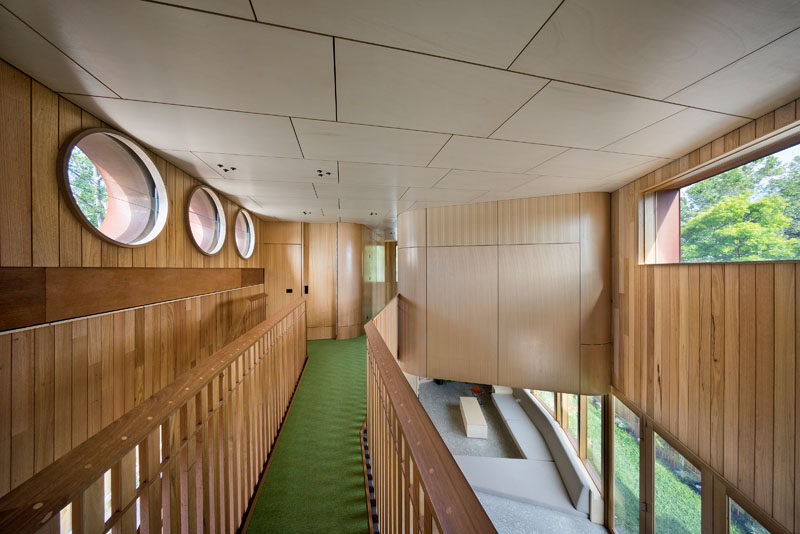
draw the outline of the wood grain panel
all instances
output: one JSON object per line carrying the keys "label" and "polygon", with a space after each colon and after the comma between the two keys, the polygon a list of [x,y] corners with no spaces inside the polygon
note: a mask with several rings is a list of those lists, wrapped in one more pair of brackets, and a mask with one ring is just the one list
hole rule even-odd
{"label": "wood grain panel", "polygon": [[302,293],[301,277],[302,273],[302,254],[301,245],[263,244],[261,249],[267,297],[267,314],[270,315],[280,309]]}
{"label": "wood grain panel", "polygon": [[499,361],[498,384],[573,393],[580,393],[580,337],[579,333],[580,297],[579,246],[575,244],[547,244],[543,245],[499,246]]}
{"label": "wood grain panel", "polygon": [[[91,115],[4,62],[0,59],[0,128],[2,132],[0,149],[3,180],[0,186],[0,266],[85,267],[257,267],[260,261],[258,254],[245,261],[237,256],[233,239],[228,238],[219,254],[207,257],[194,250],[184,223],[185,195],[200,182],[157,156],[150,154],[164,181],[168,193],[169,209],[165,230],[151,244],[134,248],[120,247],[96,238],[73,213],[57,188],[56,163],[59,147],[73,135],[83,129],[104,125]],[[239,207],[225,196],[221,197],[226,216],[231,221]],[[257,248],[262,241],[257,230]]]}
{"label": "wood grain panel", "polygon": [[264,221],[260,224],[259,242],[263,243],[280,244],[302,244],[302,223],[298,222]]}
{"label": "wood grain panel", "polygon": [[427,376],[455,380],[472,381],[489,384],[497,383],[498,374],[497,343],[498,324],[497,247],[432,247],[427,249]]}
{"label": "wood grain panel", "polygon": [[611,343],[598,345],[580,345],[580,392],[584,395],[598,395],[608,393],[611,382],[611,372],[613,360],[613,348]]}
{"label": "wood grain panel", "polygon": [[440,246],[497,245],[497,201],[484,203],[428,208],[427,213],[427,241],[429,247]]}
{"label": "wood grain panel", "polygon": [[[796,101],[739,128],[614,192],[612,202],[614,236],[612,249],[614,356],[613,385],[654,421],[676,435],[681,443],[725,478],[725,483],[737,489],[736,499],[767,515],[789,531],[798,530],[797,482],[800,478],[797,414],[798,400],[797,345],[798,341],[797,262],[682,265],[667,267],[676,273],[664,278],[662,266],[641,265],[647,229],[642,224],[647,201],[638,192],[672,182],[677,175],[756,140],[799,119]],[[643,372],[639,387],[628,378],[637,367]],[[626,327],[634,331],[635,343],[616,342],[626,338]],[[673,396],[678,391],[678,414],[675,418]],[[628,283],[631,278],[639,281],[632,286]],[[655,387],[653,394],[643,388]]]}
{"label": "wood grain panel", "polygon": [[398,284],[398,290],[400,297],[398,305],[399,309],[400,332],[398,360],[403,371],[418,376],[427,376],[427,351],[426,347],[427,335],[427,316],[426,312],[427,304],[427,267],[426,263],[427,251],[425,247],[416,247],[412,248],[398,248],[398,257],[400,278]]}
{"label": "wood grain panel", "polygon": [[579,197],[580,207],[580,306],[581,310],[580,329],[580,338],[582,344],[606,344],[612,342],[611,325],[611,274],[610,195],[606,193],[581,193]]}
{"label": "wood grain panel", "polygon": [[576,243],[580,240],[579,194],[565,195],[498,201],[498,243],[502,245],[513,244],[561,243]]}
{"label": "wood grain panel", "polygon": [[[336,223],[330,224],[304,224],[304,268],[307,272],[304,278],[304,285],[308,285],[307,304],[307,324],[309,328],[326,327],[333,330],[331,337],[335,337],[336,317],[336,270],[337,266],[336,253],[337,247],[336,243],[337,237]],[[311,332],[308,339],[313,339]]]}
{"label": "wood grain panel", "polygon": [[362,226],[354,223],[337,223],[337,321],[337,339],[347,339],[360,336],[363,332],[362,309],[362,292],[363,288],[362,279]]}
{"label": "wood grain panel", "polygon": [[407,211],[399,214],[397,219],[398,230],[397,228],[398,246],[399,248],[427,246],[427,212],[424,208],[419,210]]}
{"label": "wood grain panel", "polygon": [[6,63],[0,61],[0,178],[0,249],[0,266],[31,266],[31,79]]}

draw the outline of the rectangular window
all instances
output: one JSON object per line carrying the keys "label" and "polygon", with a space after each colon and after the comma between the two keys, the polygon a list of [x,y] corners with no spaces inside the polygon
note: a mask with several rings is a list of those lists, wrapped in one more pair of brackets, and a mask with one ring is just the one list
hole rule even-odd
{"label": "rectangular window", "polygon": [[655,441],[655,531],[661,533],[692,534],[701,532],[701,472],[668,443],[656,433],[654,433]]}
{"label": "rectangular window", "polygon": [[578,403],[579,399],[577,394],[562,394],[562,400],[564,404],[564,424],[568,435],[572,440],[577,450],[577,445],[579,436],[578,409]]}
{"label": "rectangular window", "polygon": [[633,534],[639,532],[640,472],[640,455],[641,423],[639,418],[620,401],[614,400],[614,501],[614,524],[616,532],[620,534]]}
{"label": "rectangular window", "polygon": [[588,465],[592,468],[599,479],[602,480],[603,473],[602,470],[602,396],[588,396],[586,405],[587,409],[586,457]]}
{"label": "rectangular window", "polygon": [[800,145],[795,145],[676,190],[660,191],[655,194],[655,202],[645,205],[645,213],[651,208],[655,213],[655,263],[684,262],[721,262],[795,260],[800,259]]}
{"label": "rectangular window", "polygon": [[537,399],[541,401],[544,406],[550,411],[551,415],[555,416],[556,406],[555,402],[555,398],[556,394],[553,392],[544,391],[540,390],[533,390],[533,394],[535,395]]}
{"label": "rectangular window", "polygon": [[729,498],[729,532],[732,534],[769,534],[769,530],[764,527],[757,521],[738,504],[733,500]]}

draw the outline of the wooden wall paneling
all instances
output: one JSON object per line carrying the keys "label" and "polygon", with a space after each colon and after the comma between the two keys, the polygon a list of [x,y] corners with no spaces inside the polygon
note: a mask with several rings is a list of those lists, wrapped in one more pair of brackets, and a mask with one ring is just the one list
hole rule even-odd
{"label": "wooden wall paneling", "polygon": [[[336,242],[337,238],[336,229],[336,223],[330,224],[306,224],[304,228],[304,242],[308,252],[308,276],[303,284],[308,285],[309,291],[307,295],[307,325],[309,329],[316,328],[321,329],[316,331],[318,335],[335,336],[336,318]],[[309,334],[309,340],[314,338]]]}
{"label": "wooden wall paneling", "polygon": [[724,471],[724,439],[725,361],[725,282],[724,278],[725,266],[720,264],[714,264],[712,268],[712,315],[711,319],[712,329],[712,346],[711,419],[711,453],[708,462],[719,472]]}
{"label": "wooden wall paneling", "polygon": [[711,265],[701,265],[699,277],[700,297],[700,367],[699,371],[700,381],[700,399],[699,406],[700,416],[698,424],[698,449],[700,458],[710,458],[711,442],[711,381],[712,337],[711,332],[712,280]]}
{"label": "wooden wall paneling", "polygon": [[493,384],[497,383],[497,316],[497,278],[498,260],[496,247],[430,247],[427,251],[427,374],[431,377]]}
{"label": "wooden wall paneling", "polygon": [[11,334],[0,335],[0,495],[5,495],[11,488],[11,422],[12,400],[12,363]]}
{"label": "wooden wall paneling", "polygon": [[0,221],[0,266],[31,266],[31,87],[31,79],[6,63],[0,63],[0,137],[2,141],[0,145]]}
{"label": "wooden wall paneling", "polygon": [[498,243],[502,245],[507,244],[562,243],[578,243],[580,235],[579,194],[565,195],[498,201]]}
{"label": "wooden wall paneling", "polygon": [[678,407],[676,411],[677,425],[675,432],[685,444],[688,440],[689,416],[690,409],[689,402],[689,377],[688,373],[689,363],[689,308],[690,302],[694,296],[689,293],[689,269],[675,267],[678,278],[679,307],[678,318],[678,361],[676,377],[678,393]]}
{"label": "wooden wall paneling", "polygon": [[427,210],[423,209],[417,209],[419,210],[407,211],[399,214],[397,218],[398,230],[397,229],[398,245],[399,248],[427,246]]}
{"label": "wooden wall paneling", "polygon": [[54,459],[58,459],[71,449],[72,429],[72,333],[70,323],[59,323],[54,326],[55,368],[55,406],[54,447]]}
{"label": "wooden wall paneling", "polygon": [[70,322],[72,329],[72,445],[74,447],[85,441],[87,434],[87,418],[88,414],[87,401],[88,369],[88,340],[87,319]]}
{"label": "wooden wall paneling", "polygon": [[102,427],[102,317],[91,317],[86,320],[87,326],[87,437],[90,437],[99,431]]}
{"label": "wooden wall paneling", "polygon": [[298,245],[302,244],[302,223],[298,222],[268,221],[263,221],[260,225],[260,235],[257,240],[261,243],[282,244],[294,244]]}
{"label": "wooden wall paneling", "polygon": [[774,264],[757,264],[756,269],[756,363],[755,462],[754,499],[757,504],[772,513],[773,444],[774,394]]}
{"label": "wooden wall paneling", "polygon": [[681,297],[680,293],[679,272],[677,265],[670,265],[669,270],[669,290],[670,296],[669,301],[670,305],[669,312],[671,320],[671,327],[669,331],[669,368],[668,372],[669,380],[669,427],[671,432],[677,436],[678,430],[679,404],[679,383],[680,379],[678,374],[680,354],[680,303]]}
{"label": "wooden wall paneling", "polygon": [[612,342],[611,325],[611,273],[610,196],[606,193],[580,193],[579,198],[580,222],[580,339],[582,344],[606,344]]}
{"label": "wooden wall paneling", "polygon": [[34,460],[34,472],[38,472],[53,461],[54,455],[55,373],[54,342],[54,329],[49,327],[35,329],[34,347],[35,351],[34,374],[35,385],[34,396],[34,435],[35,439]]}
{"label": "wooden wall paneling", "polygon": [[739,400],[739,334],[740,330],[739,315],[740,304],[739,299],[739,265],[725,264],[724,269],[724,369],[724,431],[724,456],[722,472],[727,479],[735,482],[738,478],[738,446],[739,416],[738,412]]}
{"label": "wooden wall paneling", "polygon": [[774,462],[772,475],[773,487],[773,517],[783,525],[791,526],[794,521],[794,510],[796,497],[794,480],[796,439],[795,386],[796,349],[795,342],[796,333],[795,270],[796,265],[791,263],[781,263],[774,266],[774,382],[773,456]]}
{"label": "wooden wall paneling", "polygon": [[427,208],[427,240],[428,246],[451,246],[492,245],[497,244],[497,201],[473,204]]}
{"label": "wooden wall paneling", "polygon": [[399,308],[399,329],[400,335],[398,353],[399,363],[404,372],[419,376],[427,376],[427,350],[426,346],[427,336],[427,268],[426,255],[427,249],[424,247],[398,248],[399,271],[401,275],[398,284],[398,291],[401,297],[398,304]]}
{"label": "wooden wall paneling", "polygon": [[[68,202],[62,192],[59,196],[59,225],[60,247],[60,267],[74,267],[81,266],[82,258],[82,231],[81,224],[70,209]],[[59,146],[63,145],[73,135],[81,130],[81,109],[60,96],[58,101],[59,109],[59,119],[58,123],[59,137]]]}
{"label": "wooden wall paneling", "polygon": [[58,112],[58,96],[42,85],[34,81],[31,90],[31,155],[32,265],[56,267],[59,263],[59,195],[55,163],[59,151]]}
{"label": "wooden wall paneling", "polygon": [[33,475],[34,471],[34,392],[35,388],[34,379],[34,333],[30,329],[11,334],[11,369],[12,373],[11,388],[11,489],[16,487]]}
{"label": "wooden wall paneling", "polygon": [[611,371],[613,362],[612,343],[597,345],[580,345],[580,391],[582,395],[599,395],[608,393],[611,380]]}
{"label": "wooden wall paneling", "polygon": [[750,498],[754,499],[755,453],[755,436],[756,358],[756,264],[746,264],[740,266],[739,298],[740,302],[739,363],[739,380],[738,406],[739,420],[738,449],[738,469],[737,487]]}
{"label": "wooden wall paneling", "polygon": [[[800,431],[800,362],[797,361],[797,352],[800,347],[800,269],[795,265],[795,337],[795,439],[795,461],[794,465],[795,469],[794,480],[795,495],[794,518],[794,530],[800,529],[800,504],[797,502],[800,497],[800,488],[798,488],[798,481],[800,481],[800,446],[797,442],[797,435]],[[800,117],[800,99],[796,103],[796,113]]]}
{"label": "wooden wall paneling", "polygon": [[362,226],[354,223],[337,223],[337,303],[337,339],[347,339],[359,336],[363,334],[362,309]]}
{"label": "wooden wall paneling", "polygon": [[[499,331],[498,384],[572,393],[580,393],[580,247],[576,244],[545,244],[533,245],[499,246]],[[429,335],[433,335],[433,327]]]}

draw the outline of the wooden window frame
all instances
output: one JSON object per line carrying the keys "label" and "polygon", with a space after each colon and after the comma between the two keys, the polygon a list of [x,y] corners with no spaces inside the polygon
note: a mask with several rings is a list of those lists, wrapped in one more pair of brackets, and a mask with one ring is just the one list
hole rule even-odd
{"label": "wooden window frame", "polygon": [[[681,264],[680,243],[680,189],[785,149],[800,144],[800,125],[792,124],[791,126],[777,130],[758,139],[733,149],[704,163],[687,170],[642,191],[638,203],[638,258],[640,264]],[[729,263],[727,262],[704,262],[708,263]]]}
{"label": "wooden window frame", "polygon": [[[733,500],[770,532],[784,534],[789,534],[788,530],[776,521],[709,465],[686,447],[666,428],[655,422],[624,395],[612,386],[608,404],[619,401],[638,417],[641,425],[640,456],[640,534],[651,534],[655,533],[655,434],[657,434],[698,469],[701,473],[701,524],[702,532],[725,533],[729,531],[729,499]],[[605,476],[606,491],[605,495],[606,525],[611,532],[616,532],[613,513],[614,506],[613,476]],[[614,465],[613,441],[605,440],[604,449],[609,451],[604,464],[607,468],[607,473],[613,473]],[[610,414],[606,413],[606,421],[613,420],[613,409]],[[604,425],[610,430],[612,425]]]}

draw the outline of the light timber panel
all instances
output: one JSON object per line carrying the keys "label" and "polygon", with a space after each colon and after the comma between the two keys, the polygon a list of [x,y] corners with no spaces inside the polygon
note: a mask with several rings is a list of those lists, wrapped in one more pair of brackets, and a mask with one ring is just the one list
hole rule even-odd
{"label": "light timber panel", "polygon": [[645,208],[641,192],[692,168],[800,119],[797,102],[792,102],[684,156],[616,191],[612,196],[612,243],[614,364],[611,383],[635,405],[667,430],[683,445],[718,472],[749,501],[789,531],[800,530],[800,508],[796,486],[800,480],[800,453],[797,418],[800,407],[800,368],[797,364],[797,347],[800,342],[798,281],[800,276],[797,262],[683,265],[647,265],[640,263],[647,236],[640,236]]}
{"label": "light timber panel", "polygon": [[[0,499],[0,531],[31,532],[50,531],[49,517],[58,517],[60,510],[71,503],[72,530],[136,532],[136,504],[141,508],[142,532],[216,531],[232,532],[238,529],[280,427],[305,361],[305,301],[299,300],[218,351],[128,413],[87,440]],[[103,474],[110,469],[112,477],[111,497],[112,515],[104,521]],[[31,459],[23,460],[13,471],[23,474],[33,468]],[[24,384],[15,396],[24,398]],[[27,439],[24,432],[19,432],[18,442]],[[20,346],[18,352],[21,358],[27,349]],[[139,464],[139,483],[134,471]]]}
{"label": "light timber panel", "polygon": [[[201,182],[144,148],[162,174],[169,197],[169,208],[167,224],[159,236],[147,245],[133,248],[120,247],[96,237],[75,217],[59,190],[56,173],[58,150],[72,135],[84,129],[105,125],[90,114],[41,85],[0,59],[0,127],[2,131],[0,147],[0,163],[2,167],[0,185],[0,267],[18,266],[77,267],[256,267],[261,265],[258,250],[246,261],[236,253],[233,222],[239,207],[225,196],[220,195],[228,225],[228,234],[220,252],[212,256],[203,255],[194,246],[185,223],[185,209],[189,192]],[[256,234],[261,226],[256,221]]]}
{"label": "light timber panel", "polygon": [[362,244],[363,225],[351,223],[337,223],[338,236],[337,241],[337,292],[338,296],[337,309],[337,339],[347,339],[363,335],[363,326],[362,313],[364,284],[362,282],[362,271],[363,267],[362,256],[363,251]]}
{"label": "light timber panel", "polygon": [[308,338],[335,337],[337,300],[337,285],[336,281],[337,257],[337,226],[335,222],[330,224],[304,224],[304,277],[303,284],[308,287],[307,301],[308,327],[314,330],[315,334],[310,334]]}
{"label": "light timber panel", "polygon": [[170,384],[180,375],[204,361],[230,341],[232,332],[240,333],[265,318],[262,284],[249,287],[184,299],[27,329],[0,335],[0,386],[8,397],[6,401],[0,401],[0,453],[10,446],[9,454],[0,455],[0,496],[17,486]]}

